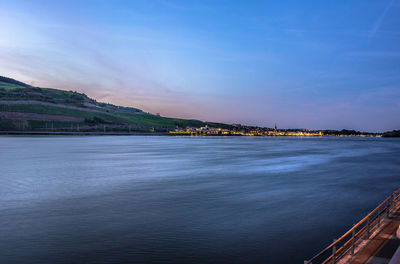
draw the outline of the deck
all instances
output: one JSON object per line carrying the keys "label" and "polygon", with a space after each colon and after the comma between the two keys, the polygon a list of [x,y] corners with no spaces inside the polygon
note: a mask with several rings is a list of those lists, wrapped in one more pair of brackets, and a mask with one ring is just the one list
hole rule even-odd
{"label": "deck", "polygon": [[366,239],[360,243],[359,248],[355,250],[356,253],[352,256],[349,254],[345,255],[341,260],[336,263],[343,264],[347,263],[352,264],[385,264],[389,263],[397,249],[399,248],[400,244],[400,239],[397,238],[396,233],[398,228],[400,224],[400,210],[396,210],[398,211],[393,212],[391,216],[385,219],[382,224],[381,228],[378,229],[372,234],[370,239]]}

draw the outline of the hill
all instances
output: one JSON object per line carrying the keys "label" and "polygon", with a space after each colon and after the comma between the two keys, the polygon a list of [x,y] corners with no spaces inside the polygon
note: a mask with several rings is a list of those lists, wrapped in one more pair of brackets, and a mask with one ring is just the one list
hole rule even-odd
{"label": "hill", "polygon": [[46,88],[34,87],[19,81],[9,78],[0,76],[0,131],[68,131],[93,132],[106,130],[108,132],[166,132],[177,127],[184,128],[188,126],[193,127],[201,127],[206,125],[213,127],[229,128],[232,126],[225,124],[164,117],[147,113],[137,108],[117,106],[112,104],[98,102],[85,94],[74,91],[68,91],[50,88]]}
{"label": "hill", "polygon": [[400,137],[400,130],[392,130],[394,131],[390,131],[383,133],[382,137]]}

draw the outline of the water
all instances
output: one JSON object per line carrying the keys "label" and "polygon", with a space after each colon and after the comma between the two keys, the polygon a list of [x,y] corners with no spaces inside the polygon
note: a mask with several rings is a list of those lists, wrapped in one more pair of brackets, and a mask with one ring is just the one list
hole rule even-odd
{"label": "water", "polygon": [[180,137],[105,137],[0,137],[0,263],[256,263],[299,263],[311,257],[365,215],[400,186],[400,140],[379,138],[300,138],[204,137],[200,138]]}

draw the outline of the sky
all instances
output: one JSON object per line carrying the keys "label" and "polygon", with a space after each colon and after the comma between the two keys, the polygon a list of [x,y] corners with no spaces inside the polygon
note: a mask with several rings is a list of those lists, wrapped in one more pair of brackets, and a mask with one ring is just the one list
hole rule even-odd
{"label": "sky", "polygon": [[352,129],[375,132],[400,129],[400,15],[400,0],[302,1],[250,1],[198,0],[82,1],[65,0],[49,1],[0,0],[0,75],[10,77],[40,87],[49,87],[82,92],[99,101],[138,108],[165,116],[273,127],[276,122],[279,128],[338,129]]}

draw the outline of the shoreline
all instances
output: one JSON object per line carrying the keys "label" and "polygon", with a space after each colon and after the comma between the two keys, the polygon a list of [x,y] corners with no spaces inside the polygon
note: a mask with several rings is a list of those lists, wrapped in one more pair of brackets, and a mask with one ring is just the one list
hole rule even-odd
{"label": "shoreline", "polygon": [[328,137],[358,137],[377,138],[381,138],[382,136],[356,135],[330,135],[312,136],[280,135],[243,135],[239,134],[221,135],[216,134],[206,135],[193,135],[186,133],[179,133],[157,132],[100,132],[79,132],[57,131],[0,131],[0,136],[8,136],[6,135],[15,136],[22,136],[26,135],[31,136],[175,136],[198,137],[292,137],[305,138]]}
{"label": "shoreline", "polygon": [[13,135],[18,136],[29,135],[36,136],[34,135],[41,136],[105,136],[109,135],[118,136],[134,136],[138,135],[153,136],[167,136],[171,135],[168,133],[164,133],[160,132],[161,133],[143,132],[133,132],[129,133],[125,132],[78,132],[58,131],[0,131],[0,136],[3,135]]}

